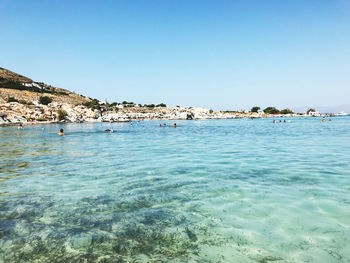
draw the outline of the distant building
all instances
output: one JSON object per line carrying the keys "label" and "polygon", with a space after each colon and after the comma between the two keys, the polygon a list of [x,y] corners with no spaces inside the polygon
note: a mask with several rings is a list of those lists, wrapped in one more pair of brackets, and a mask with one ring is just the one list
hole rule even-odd
{"label": "distant building", "polygon": [[23,86],[28,87],[34,87],[42,89],[42,88],[43,87],[38,84],[33,82],[31,83],[22,83]]}
{"label": "distant building", "polygon": [[124,108],[125,107],[135,107],[135,104],[128,103],[130,104],[122,104]]}
{"label": "distant building", "polygon": [[317,117],[322,116],[320,112],[316,111],[311,111],[307,114],[310,116]]}

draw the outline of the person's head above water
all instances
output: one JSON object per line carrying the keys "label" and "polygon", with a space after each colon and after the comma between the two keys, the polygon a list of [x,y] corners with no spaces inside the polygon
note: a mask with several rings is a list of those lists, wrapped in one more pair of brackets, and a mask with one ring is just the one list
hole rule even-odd
{"label": "person's head above water", "polygon": [[62,130],[61,128],[57,134],[60,135],[65,135],[63,128]]}

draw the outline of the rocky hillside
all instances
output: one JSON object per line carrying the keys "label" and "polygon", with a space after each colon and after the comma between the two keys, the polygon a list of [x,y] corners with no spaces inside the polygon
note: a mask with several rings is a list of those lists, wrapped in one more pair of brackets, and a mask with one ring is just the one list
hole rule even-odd
{"label": "rocky hillside", "polygon": [[0,79],[4,79],[11,80],[17,82],[25,83],[29,83],[33,82],[32,80],[26,77],[13,72],[9,70],[5,69],[1,67],[0,68]]}
{"label": "rocky hillside", "polygon": [[51,86],[41,82],[36,82],[27,77],[21,75],[0,67],[0,103],[4,103],[8,101],[9,98],[13,98],[18,101],[22,102],[24,104],[29,104],[37,102],[41,96],[46,96],[51,98],[53,102],[70,104],[77,105],[90,101],[90,99],[84,96],[71,92],[67,90]]}

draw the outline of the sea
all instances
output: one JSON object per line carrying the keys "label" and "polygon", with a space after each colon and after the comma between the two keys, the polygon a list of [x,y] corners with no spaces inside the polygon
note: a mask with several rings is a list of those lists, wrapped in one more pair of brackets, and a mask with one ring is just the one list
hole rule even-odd
{"label": "sea", "polygon": [[[350,262],[350,117],[333,117],[324,122],[319,118],[301,118],[277,118],[274,124],[271,118],[252,119],[166,121],[144,121],[128,123],[102,123],[25,125],[23,130],[13,126],[0,128],[0,262],[208,262],[237,262],[282,263],[312,262],[321,263]],[[67,135],[61,136],[56,134],[61,127]],[[115,133],[106,133],[105,129],[113,129]],[[171,127],[175,121],[178,127]]]}

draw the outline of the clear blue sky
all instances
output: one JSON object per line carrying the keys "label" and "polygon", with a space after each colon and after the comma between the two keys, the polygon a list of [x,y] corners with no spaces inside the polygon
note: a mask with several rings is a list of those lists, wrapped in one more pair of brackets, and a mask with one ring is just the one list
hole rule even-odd
{"label": "clear blue sky", "polygon": [[341,105],[350,103],[350,0],[255,0],[129,0],[100,1],[96,0],[74,1],[66,0],[35,1],[29,0],[0,0],[0,66],[28,76],[35,80],[40,81],[103,100],[106,98],[109,102],[126,100],[141,103],[165,103],[169,105],[198,106],[216,109],[247,109],[256,105],[263,107],[272,105],[280,108],[311,105]]}

